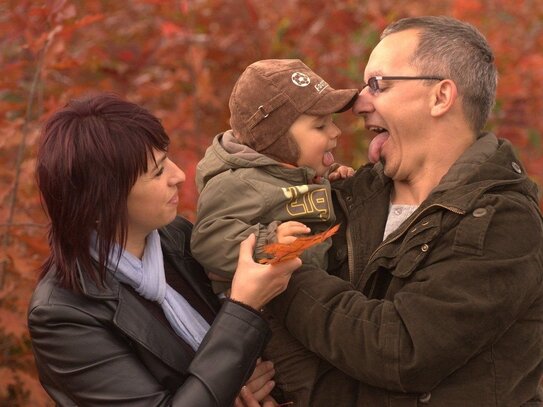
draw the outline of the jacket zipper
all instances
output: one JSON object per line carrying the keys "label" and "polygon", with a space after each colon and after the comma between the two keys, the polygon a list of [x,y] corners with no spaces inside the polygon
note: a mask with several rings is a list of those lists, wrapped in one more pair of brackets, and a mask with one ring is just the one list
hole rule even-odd
{"label": "jacket zipper", "polygon": [[[354,260],[352,254],[352,247],[350,227],[348,220],[345,226],[346,232],[347,254],[348,264],[349,282],[354,285]],[[337,193],[339,203],[344,213],[347,214],[349,213],[348,208],[347,208],[343,197],[341,193]],[[347,220],[349,219],[347,215]]]}

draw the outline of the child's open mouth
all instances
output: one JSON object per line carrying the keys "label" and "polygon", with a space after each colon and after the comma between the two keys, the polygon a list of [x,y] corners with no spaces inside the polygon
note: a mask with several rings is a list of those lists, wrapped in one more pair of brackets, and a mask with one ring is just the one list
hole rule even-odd
{"label": "child's open mouth", "polygon": [[323,156],[323,158],[322,162],[324,166],[328,167],[332,165],[335,161],[334,162],[334,157],[331,151],[326,151]]}

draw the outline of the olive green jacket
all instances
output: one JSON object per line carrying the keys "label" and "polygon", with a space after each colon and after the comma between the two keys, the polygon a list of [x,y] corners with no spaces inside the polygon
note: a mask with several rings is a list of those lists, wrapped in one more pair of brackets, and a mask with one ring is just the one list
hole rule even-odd
{"label": "olive green jacket", "polygon": [[[200,194],[197,207],[197,219],[194,226],[191,243],[191,249],[194,256],[204,267],[206,271],[231,279],[236,268],[240,242],[253,233],[257,236],[255,256],[258,260],[267,256],[261,251],[264,245],[275,241],[275,229],[279,222],[294,220],[307,224],[316,233],[326,230],[335,223],[335,219],[329,181],[323,177],[318,184],[314,182],[315,172],[309,168],[286,166],[253,150],[237,141],[230,130],[216,137],[197,167],[196,182]],[[301,259],[306,263],[310,263],[322,268],[326,268],[326,253],[331,245],[331,239],[309,250]]]}
{"label": "olive green jacket", "polygon": [[341,210],[335,211],[342,226],[329,255],[335,267],[328,273],[306,267],[294,274],[285,293],[271,303],[270,308],[284,322],[291,333],[322,359],[319,377],[314,387],[312,406],[413,406],[424,405],[464,407],[539,405],[538,387],[543,371],[543,224],[535,185],[526,175],[508,142],[488,134],[482,136],[463,154],[419,208],[394,232],[382,241],[392,183],[383,175],[379,165],[362,167],[354,176],[337,185],[337,197]]}

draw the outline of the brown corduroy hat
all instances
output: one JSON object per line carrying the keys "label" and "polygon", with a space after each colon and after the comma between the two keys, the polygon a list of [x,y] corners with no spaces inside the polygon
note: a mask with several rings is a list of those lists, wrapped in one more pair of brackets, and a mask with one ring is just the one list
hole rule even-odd
{"label": "brown corduroy hat", "polygon": [[[322,115],[345,111],[353,105],[358,93],[358,89],[334,89],[301,61],[296,59],[276,59],[259,61],[249,65],[236,82],[230,97],[229,106],[231,115],[230,124],[235,135],[242,142],[255,150],[278,160],[295,164],[298,155],[296,142],[286,139],[284,144],[280,140],[301,114]],[[295,153],[288,150],[296,149]]]}

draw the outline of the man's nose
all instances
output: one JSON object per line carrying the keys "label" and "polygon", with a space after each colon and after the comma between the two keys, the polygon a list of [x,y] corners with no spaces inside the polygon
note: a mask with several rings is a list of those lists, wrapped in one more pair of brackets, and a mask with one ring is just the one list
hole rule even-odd
{"label": "man's nose", "polygon": [[367,86],[359,92],[359,95],[352,108],[353,113],[356,115],[363,115],[370,112],[374,110],[373,105],[371,101],[371,95]]}

